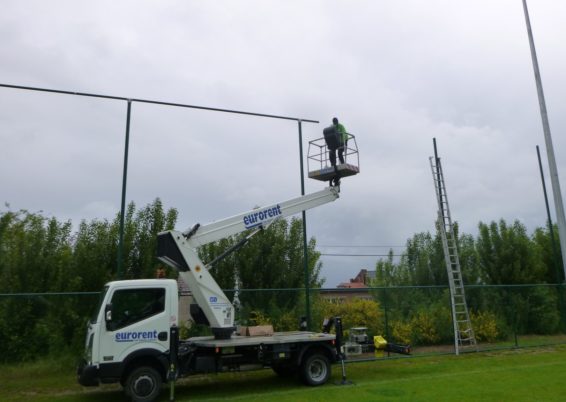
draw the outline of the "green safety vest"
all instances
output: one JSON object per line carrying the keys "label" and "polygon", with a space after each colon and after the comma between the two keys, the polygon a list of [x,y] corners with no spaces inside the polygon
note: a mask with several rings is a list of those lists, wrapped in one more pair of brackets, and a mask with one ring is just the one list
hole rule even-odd
{"label": "green safety vest", "polygon": [[348,136],[348,135],[345,128],[342,124],[339,123],[335,125],[337,131],[340,136],[340,140],[342,144],[345,144],[347,142]]}

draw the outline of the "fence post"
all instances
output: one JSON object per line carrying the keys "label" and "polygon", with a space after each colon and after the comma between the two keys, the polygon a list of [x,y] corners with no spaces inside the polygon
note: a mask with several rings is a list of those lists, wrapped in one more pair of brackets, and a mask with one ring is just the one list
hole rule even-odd
{"label": "fence post", "polygon": [[519,348],[518,337],[518,333],[517,335],[518,329],[519,315],[519,311],[517,307],[517,299],[514,294],[512,299],[513,301],[513,307],[515,307],[511,310],[515,312],[514,317],[514,336],[515,348]]}
{"label": "fence post", "polygon": [[385,329],[385,339],[390,340],[389,326],[388,319],[388,311],[387,294],[387,290],[388,289],[384,288],[382,289],[383,293],[383,307],[384,311]]}

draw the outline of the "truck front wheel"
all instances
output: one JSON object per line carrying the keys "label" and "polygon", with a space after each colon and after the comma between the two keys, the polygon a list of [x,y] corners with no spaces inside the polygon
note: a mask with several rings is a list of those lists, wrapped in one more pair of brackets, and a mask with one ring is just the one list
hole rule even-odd
{"label": "truck front wheel", "polygon": [[308,356],[301,364],[301,375],[303,380],[307,385],[316,386],[326,383],[331,374],[331,366],[329,360],[325,355],[319,353],[315,353]]}
{"label": "truck front wheel", "polygon": [[148,366],[142,366],[131,371],[126,380],[125,387],[126,394],[130,396],[133,402],[153,402],[159,395],[162,383],[162,379],[160,373],[152,367]]}

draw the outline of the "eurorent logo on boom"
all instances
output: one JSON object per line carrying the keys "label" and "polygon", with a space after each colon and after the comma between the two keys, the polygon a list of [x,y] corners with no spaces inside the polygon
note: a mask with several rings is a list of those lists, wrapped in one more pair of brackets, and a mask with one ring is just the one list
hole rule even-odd
{"label": "eurorent logo on boom", "polygon": [[244,216],[243,219],[246,228],[252,228],[260,225],[274,219],[282,214],[281,208],[279,204],[275,206],[267,208],[258,212],[254,212]]}
{"label": "eurorent logo on boom", "polygon": [[115,338],[115,342],[124,342],[147,341],[155,341],[158,339],[158,335],[157,330],[152,331],[136,331],[120,332],[116,333]]}

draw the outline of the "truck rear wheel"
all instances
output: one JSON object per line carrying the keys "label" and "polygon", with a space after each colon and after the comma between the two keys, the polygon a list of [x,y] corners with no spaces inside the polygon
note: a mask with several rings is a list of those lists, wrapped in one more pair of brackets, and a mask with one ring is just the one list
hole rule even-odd
{"label": "truck rear wheel", "polygon": [[302,379],[307,385],[316,386],[326,383],[331,374],[331,366],[328,358],[324,354],[318,353],[313,353],[303,360],[300,371]]}
{"label": "truck rear wheel", "polygon": [[160,373],[152,367],[148,366],[142,366],[131,371],[127,378],[125,385],[125,393],[130,396],[133,402],[152,402],[157,398],[161,390],[162,380]]}

